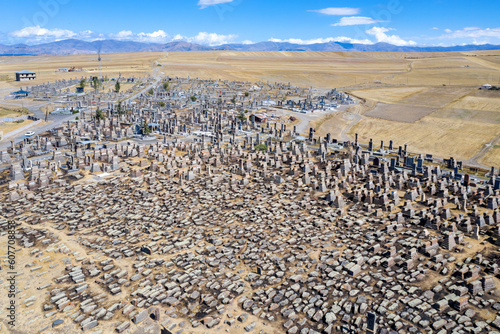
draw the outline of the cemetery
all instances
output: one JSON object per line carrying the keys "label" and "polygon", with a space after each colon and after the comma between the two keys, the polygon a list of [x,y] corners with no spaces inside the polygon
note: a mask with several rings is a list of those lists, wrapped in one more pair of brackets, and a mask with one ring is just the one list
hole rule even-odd
{"label": "cemetery", "polygon": [[[300,121],[303,113],[327,112],[358,102],[348,94],[334,89],[299,88],[289,84],[168,77],[157,80],[145,76],[126,91],[86,89],[84,94],[73,94],[81,79],[65,80],[29,87],[32,99],[57,99],[57,111],[80,114],[44,133],[12,143],[0,153],[0,232],[6,241],[10,222],[15,224],[18,315],[20,333],[48,333],[61,329],[68,333],[301,333],[500,333],[500,175],[498,167],[472,174],[464,162],[451,158],[440,161],[423,152],[411,152],[411,146],[387,138],[380,142],[343,141],[330,135],[318,136]],[[1,271],[10,271],[3,261]]]}

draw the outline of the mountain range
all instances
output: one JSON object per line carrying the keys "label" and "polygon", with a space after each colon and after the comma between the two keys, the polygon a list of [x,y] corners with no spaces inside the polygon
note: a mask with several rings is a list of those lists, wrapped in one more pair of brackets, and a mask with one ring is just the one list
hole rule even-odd
{"label": "mountain range", "polygon": [[103,40],[90,42],[74,39],[69,39],[60,41],[35,45],[18,44],[14,45],[4,45],[0,44],[0,55],[41,55],[45,54],[54,55],[83,54],[89,54],[96,53],[100,49],[102,53],[154,52],[206,51],[223,50],[246,51],[364,51],[387,52],[438,52],[461,51],[500,50],[500,45],[482,44],[484,45],[465,45],[444,47],[436,46],[425,47],[409,46],[398,46],[386,43],[366,44],[355,44],[336,42],[303,45],[284,42],[262,42],[251,44],[227,44],[216,46],[208,46],[190,43],[183,41],[176,41],[164,44],[145,43],[130,41],[108,40]]}

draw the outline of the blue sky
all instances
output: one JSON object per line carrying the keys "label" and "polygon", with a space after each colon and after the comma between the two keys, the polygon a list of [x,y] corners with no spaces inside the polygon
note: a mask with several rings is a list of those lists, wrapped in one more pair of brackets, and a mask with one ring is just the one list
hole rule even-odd
{"label": "blue sky", "polygon": [[208,45],[218,45],[228,43],[252,43],[264,41],[287,41],[302,44],[337,41],[369,44],[383,42],[399,45],[440,45],[444,46],[466,44],[500,44],[500,0],[493,0],[477,3],[461,0],[394,0],[376,1],[368,0],[354,1],[338,0],[332,1],[276,0],[150,0],[142,2],[130,0],[113,1],[81,0],[34,0],[12,1],[0,0],[0,8],[4,14],[0,26],[0,43],[7,44],[23,43],[36,44],[72,38],[85,40],[112,39],[162,43],[179,40]]}

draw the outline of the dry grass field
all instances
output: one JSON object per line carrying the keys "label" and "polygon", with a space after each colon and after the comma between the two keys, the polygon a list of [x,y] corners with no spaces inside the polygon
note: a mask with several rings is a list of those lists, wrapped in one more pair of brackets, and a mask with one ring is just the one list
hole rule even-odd
{"label": "dry grass field", "polygon": [[205,78],[217,78],[225,80],[240,80],[272,82],[290,82],[296,85],[330,88],[380,80],[386,76],[407,72],[407,63],[401,54],[330,52],[247,52],[218,51],[212,52],[170,53],[168,57],[162,60],[162,64],[166,65],[166,73],[175,76],[187,76]]}
{"label": "dry grass field", "polygon": [[[8,75],[9,79],[0,81],[0,88],[11,87],[18,87],[42,83],[55,80],[77,78],[84,76],[99,75],[99,70],[98,63],[96,54],[88,54],[84,55],[57,55],[6,57],[0,57],[0,77]],[[162,53],[128,53],[126,54],[103,54],[101,71],[103,76],[114,77],[121,73],[122,76],[130,76],[141,77],[149,74],[154,65],[154,61],[159,59],[165,55]],[[29,70],[37,73],[37,80],[29,82],[18,82],[14,81],[16,72],[22,70]],[[73,68],[82,71],[70,72],[58,72],[58,68]]]}
{"label": "dry grass field", "polygon": [[388,87],[384,88],[380,88],[364,90],[355,90],[350,92],[355,95],[363,98],[386,103],[396,103],[413,95],[415,95],[429,89],[425,87]]}
{"label": "dry grass field", "polygon": [[8,109],[7,109],[0,107],[0,117],[14,117],[19,116],[22,114],[14,110]]}
{"label": "dry grass field", "polygon": [[358,133],[360,142],[368,142],[371,137],[376,144],[382,140],[387,141],[392,139],[395,146],[407,144],[411,152],[416,152],[427,153],[446,158],[452,157],[465,160],[471,158],[482,149],[485,144],[493,140],[499,133],[500,124],[441,118],[429,116],[413,123],[406,123],[390,121],[367,117],[357,124],[351,130],[351,134]]}
{"label": "dry grass field", "polygon": [[[336,137],[359,134],[362,142],[372,139],[394,140],[398,144],[410,144],[412,151],[430,153],[443,157],[453,156],[458,159],[470,159],[479,152],[500,133],[500,91],[478,91],[482,84],[500,85],[500,51],[428,53],[326,52],[254,52],[211,51],[207,52],[178,52],[160,53],[106,54],[102,55],[102,74],[111,77],[118,75],[139,77],[149,74],[156,67],[155,60],[163,65],[162,72],[171,77],[183,77],[261,82],[279,82],[308,87],[329,88],[341,88],[362,99],[363,106],[354,106],[348,110],[357,116],[352,118],[344,112],[328,115],[310,125],[315,127],[317,135],[331,133]],[[9,89],[59,79],[94,75],[98,73],[97,55],[71,55],[65,56],[0,57],[0,89]],[[16,71],[25,69],[37,72],[38,78],[33,82],[16,82],[12,80]],[[500,163],[499,148],[492,148],[478,161],[485,164]],[[55,72],[61,67],[74,67],[83,71],[66,73]],[[122,90],[129,89],[122,85]]]}
{"label": "dry grass field", "polygon": [[482,163],[488,166],[499,166],[500,164],[500,144],[497,144],[492,147],[485,155],[481,160]]}
{"label": "dry grass field", "polygon": [[[420,90],[419,86],[463,85],[478,86],[485,83],[498,84],[500,77],[500,51],[441,53],[394,53],[372,52],[301,52],[297,51],[263,52],[206,51],[202,52],[177,52],[159,53],[102,54],[102,75],[114,76],[118,74],[140,76],[150,73],[156,59],[164,65],[165,73],[171,76],[210,78],[217,78],[228,80],[270,81],[287,82],[298,85],[326,88],[368,85],[372,87],[379,85],[389,85],[412,86],[410,93]],[[65,78],[71,78],[98,73],[97,54],[83,55],[0,57],[0,77],[10,79],[0,81],[0,85],[11,84],[23,87],[27,83],[16,83],[12,81],[16,71],[25,69],[37,72],[38,78],[33,83]],[[56,70],[61,67],[82,69],[82,72],[61,73]]]}
{"label": "dry grass field", "polygon": [[473,96],[466,96],[453,102],[446,106],[446,108],[461,109],[474,110],[489,111],[500,112],[500,97],[498,98],[477,97]]}
{"label": "dry grass field", "polygon": [[[371,138],[375,140],[391,139],[400,145],[408,143],[413,151],[433,154],[440,157],[452,156],[458,159],[465,160],[471,159],[496,137],[500,134],[500,91],[478,91],[478,86],[437,86],[433,87],[423,86],[404,88],[400,87],[354,90],[352,94],[377,104],[373,109],[365,113],[363,119],[348,132],[352,137],[355,133],[359,134],[362,142]],[[492,148],[484,156],[479,158],[479,164],[499,166],[500,162],[499,151]]]}
{"label": "dry grass field", "polygon": [[3,132],[3,134],[7,135],[8,133],[21,128],[30,124],[34,122],[35,121],[30,120],[26,120],[24,121],[19,123],[17,122],[10,122],[0,123],[0,132]]}
{"label": "dry grass field", "polygon": [[[291,51],[275,52],[250,52],[215,51],[209,52],[171,53],[161,61],[167,68],[167,73],[176,76],[187,76],[205,78],[217,78],[231,80],[269,81],[290,82],[297,85],[321,87],[325,88],[367,84],[372,86],[377,84],[423,86],[462,85],[479,85],[489,82],[493,84],[498,83],[500,77],[496,71],[500,71],[497,57],[485,56],[491,54],[500,56],[500,51],[487,51],[472,53],[388,53],[366,52],[295,52]],[[486,55],[481,58],[475,55]]]}

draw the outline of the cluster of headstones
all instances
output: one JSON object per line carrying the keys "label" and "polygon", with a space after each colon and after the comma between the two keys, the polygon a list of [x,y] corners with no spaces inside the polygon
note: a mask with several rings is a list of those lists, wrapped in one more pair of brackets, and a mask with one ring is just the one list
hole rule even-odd
{"label": "cluster of headstones", "polygon": [[[61,282],[85,283],[92,273],[111,296],[132,296],[132,308],[126,305],[129,318],[147,315],[150,307],[160,304],[172,315],[190,319],[192,326],[216,327],[222,322],[226,304],[236,299],[243,310],[266,321],[280,321],[288,333],[370,330],[368,313],[374,315],[380,331],[493,331],[498,321],[482,321],[477,312],[484,308],[494,313],[500,307],[495,292],[495,277],[499,275],[498,254],[493,251],[459,260],[477,238],[489,243],[499,243],[500,215],[498,209],[499,190],[495,188],[495,171],[486,185],[465,184],[436,168],[425,168],[420,172],[397,171],[384,164],[374,164],[367,154],[357,155],[353,147],[329,160],[323,154],[316,156],[304,145],[272,143],[268,153],[249,151],[238,145],[229,149],[216,145],[177,142],[150,145],[122,144],[84,154],[72,164],[98,172],[102,163],[113,164],[123,171],[108,181],[75,186],[52,182],[53,192],[17,188],[20,197],[11,199],[9,213],[14,217],[29,212],[31,224],[49,223],[80,237],[82,245],[112,259],[126,259],[133,264],[134,274],[107,262],[89,263],[81,268],[68,267],[69,273]],[[82,327],[96,326],[96,314],[77,319]],[[109,307],[95,303],[95,310],[105,318]],[[425,289],[422,284],[436,275],[443,278]],[[18,238],[26,241],[27,235],[23,229]],[[41,246],[24,242],[25,247]]]}

